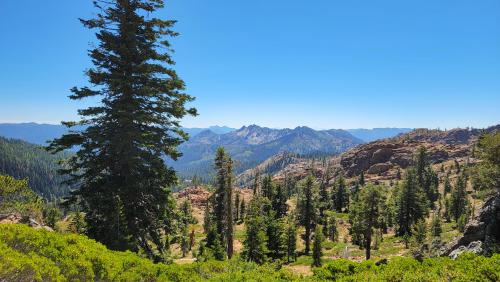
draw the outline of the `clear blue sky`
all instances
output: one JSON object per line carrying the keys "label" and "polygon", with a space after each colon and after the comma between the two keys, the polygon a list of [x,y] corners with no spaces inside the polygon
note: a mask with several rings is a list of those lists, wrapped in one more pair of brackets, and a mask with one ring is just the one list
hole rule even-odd
{"label": "clear blue sky", "polygon": [[[199,117],[185,119],[184,126],[226,125],[236,127],[252,123],[272,127],[292,127],[303,125],[319,128],[383,127],[387,126],[447,128],[462,126],[482,127],[500,122],[500,0],[463,1],[457,0],[394,1],[284,0],[241,1],[227,0],[170,0],[160,16],[178,20],[177,30],[182,35],[173,41],[178,72],[187,83],[189,93],[198,98],[193,104],[201,112]],[[95,37],[81,26],[76,18],[91,16],[93,9],[90,0],[26,0],[22,1],[0,1],[0,122],[19,122],[28,121],[57,123],[62,120],[76,119],[76,109],[93,102],[74,102],[67,98],[70,87],[85,85],[84,69],[90,66],[86,51]]]}

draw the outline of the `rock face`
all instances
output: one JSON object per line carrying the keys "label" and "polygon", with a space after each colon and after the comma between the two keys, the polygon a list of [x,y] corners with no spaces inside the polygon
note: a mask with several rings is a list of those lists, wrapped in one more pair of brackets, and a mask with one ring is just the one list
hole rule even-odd
{"label": "rock face", "polygon": [[[434,164],[443,162],[453,158],[462,158],[468,156],[470,152],[472,143],[478,138],[482,131],[475,129],[455,129],[447,131],[422,129],[417,129],[408,133],[393,138],[376,141],[353,148],[342,155],[340,162],[342,168],[348,177],[358,175],[363,171],[369,174],[377,174],[384,173],[392,168],[399,168],[404,169],[411,165],[413,156],[419,147],[424,147],[428,150],[429,161]],[[499,126],[487,128],[486,132],[491,131]],[[391,177],[394,172],[392,170]]]}
{"label": "rock face", "polygon": [[463,246],[461,246],[451,252],[449,255],[450,258],[455,259],[461,254],[465,252],[471,252],[476,254],[480,254],[483,253],[482,242],[480,241],[472,241],[467,247]]}
{"label": "rock face", "polygon": [[390,163],[388,162],[386,163],[377,163],[373,165],[368,169],[367,173],[372,174],[379,174],[387,171],[394,166]]}
{"label": "rock face", "polygon": [[478,160],[470,157],[473,144],[481,134],[500,130],[500,124],[483,130],[475,129],[456,129],[444,131],[440,130],[418,129],[395,137],[363,144],[353,148],[338,156],[334,156],[322,161],[305,158],[297,158],[275,172],[271,172],[277,180],[282,180],[288,177],[299,180],[311,173],[320,178],[327,172],[330,180],[341,174],[348,178],[358,177],[362,171],[367,175],[366,181],[388,181],[398,178],[402,171],[411,165],[415,154],[420,147],[426,147],[428,156],[428,161],[433,165],[449,162],[454,160],[461,164],[468,162],[472,165]]}
{"label": "rock face", "polygon": [[207,201],[211,194],[210,192],[205,189],[201,187],[190,187],[183,190],[178,193],[178,198],[185,198],[190,201],[193,206],[200,208],[204,208],[205,205]]}
{"label": "rock face", "polygon": [[[451,242],[442,250],[441,255],[446,256],[451,256],[464,251],[468,251],[477,252],[481,246],[480,254],[481,253],[487,254],[500,246],[500,193],[498,193],[486,200],[478,215],[467,223],[463,235],[457,238]],[[482,242],[479,247],[477,242]]]}

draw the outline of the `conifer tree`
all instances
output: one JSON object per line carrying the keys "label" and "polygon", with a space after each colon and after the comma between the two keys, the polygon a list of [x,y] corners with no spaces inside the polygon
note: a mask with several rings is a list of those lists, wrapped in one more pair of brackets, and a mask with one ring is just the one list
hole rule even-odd
{"label": "conifer tree", "polygon": [[316,224],[318,212],[317,209],[317,196],[318,192],[314,184],[314,179],[310,174],[305,180],[302,185],[301,190],[299,197],[297,206],[298,212],[298,217],[300,225],[304,226],[305,230],[304,241],[305,239],[305,254],[309,254],[310,248],[311,233]]}
{"label": "conifer tree", "polygon": [[282,218],[286,216],[288,210],[288,206],[286,202],[287,201],[287,197],[283,187],[281,184],[277,184],[279,185],[276,185],[276,193],[273,198],[272,201],[272,207],[273,209],[276,213],[276,217],[278,218]]}
{"label": "conifer tree", "polygon": [[57,208],[56,204],[50,203],[52,204],[47,204],[43,211],[43,217],[46,224],[50,227],[54,229],[57,222],[62,216],[62,214],[59,208]]}
{"label": "conifer tree", "polygon": [[266,230],[267,240],[267,248],[269,252],[268,255],[271,258],[276,259],[280,259],[286,257],[287,247],[287,240],[286,227],[284,223],[283,219],[277,218],[273,211],[270,216],[267,217],[266,222],[267,226]]}
{"label": "conifer tree", "polygon": [[233,225],[233,205],[232,192],[233,188],[232,161],[230,157],[226,153],[224,148],[221,147],[217,150],[215,159],[216,179],[216,190],[213,196],[214,215],[215,221],[216,231],[221,241],[221,244],[226,246],[227,254],[230,259],[233,253],[233,246],[234,242],[233,237],[234,230]]}
{"label": "conifer tree", "polygon": [[182,254],[182,257],[185,257],[189,249],[190,242],[189,239],[189,226],[196,223],[197,221],[192,214],[192,209],[189,200],[184,200],[181,204],[179,208],[179,214],[178,216],[179,220],[180,238],[180,242]]}
{"label": "conifer tree", "polygon": [[415,224],[413,228],[413,235],[416,243],[419,245],[423,244],[425,242],[427,234],[427,227],[425,222],[423,219],[419,219]]}
{"label": "conifer tree", "polygon": [[235,194],[234,209],[233,207],[234,213],[234,221],[235,223],[239,222],[240,216],[240,192],[238,192]]}
{"label": "conifer tree", "polygon": [[187,227],[184,227],[180,232],[180,245],[183,259],[186,256],[189,250],[189,231]]}
{"label": "conifer tree", "polygon": [[445,205],[445,210],[444,217],[446,221],[446,222],[450,222],[452,217],[451,206],[451,201],[450,197],[446,197],[444,201]]}
{"label": "conifer tree", "polygon": [[460,164],[456,158],[454,161],[456,172],[458,175],[461,171],[461,169]]}
{"label": "conifer tree", "polygon": [[211,246],[212,254],[215,259],[218,260],[222,261],[226,259],[226,251],[223,244],[222,245],[222,240],[220,234],[214,232],[215,236],[212,242],[214,243]]}
{"label": "conifer tree", "polygon": [[335,215],[331,212],[326,215],[327,218],[326,233],[324,229],[324,234],[333,242],[338,241],[338,233],[339,235],[337,221]]}
{"label": "conifer tree", "polygon": [[[324,226],[324,228],[327,224],[327,222],[325,218],[325,211],[327,211],[331,206],[329,194],[328,189],[328,182],[330,169],[329,164],[326,168],[326,171],[323,176],[320,183],[319,190],[318,206],[319,212],[318,223]],[[325,232],[325,228],[322,230]]]}
{"label": "conifer tree", "polygon": [[246,214],[246,205],[244,197],[241,202],[239,215],[240,217],[240,222],[243,222],[245,218]]}
{"label": "conifer tree", "polygon": [[244,249],[243,247],[242,257],[246,260],[255,262],[261,264],[267,261],[267,253],[268,255],[266,230],[267,228],[266,221],[268,212],[270,208],[269,200],[265,197],[256,194],[250,202],[245,219],[246,235],[243,243]]}
{"label": "conifer tree", "polygon": [[289,216],[287,220],[286,240],[287,252],[287,262],[295,261],[296,259],[297,237],[297,231],[295,221],[293,217],[294,216]]}
{"label": "conifer tree", "polygon": [[427,158],[427,151],[425,147],[421,146],[419,148],[415,157],[415,162],[416,162],[415,166],[416,168],[417,180],[420,186],[422,187],[424,186],[425,176],[426,169],[428,165]]}
{"label": "conifer tree", "polygon": [[357,182],[352,188],[351,191],[351,195],[350,197],[352,202],[356,202],[358,199],[359,194],[360,190],[360,186]]}
{"label": "conifer tree", "polygon": [[260,176],[260,172],[261,171],[257,170],[254,177],[254,182],[252,186],[253,194],[255,195],[260,193],[260,184],[261,180]]}
{"label": "conifer tree", "polygon": [[359,185],[363,187],[365,184],[364,171],[361,171],[361,172],[358,183],[359,183]]}
{"label": "conifer tree", "polygon": [[71,229],[73,233],[82,234],[85,232],[85,226],[84,217],[80,211],[76,211],[70,224],[70,229]]}
{"label": "conifer tree", "polygon": [[401,180],[401,170],[398,166],[396,174],[396,178],[397,180]]}
{"label": "conifer tree", "polygon": [[442,227],[441,218],[438,212],[436,212],[433,217],[431,223],[431,235],[434,237],[440,237],[442,232]]}
{"label": "conifer tree", "polygon": [[450,212],[452,217],[457,221],[462,215],[466,213],[468,204],[467,193],[466,191],[467,179],[465,172],[462,172],[459,176],[456,184],[452,192],[450,199]]}
{"label": "conifer tree", "polygon": [[428,154],[426,148],[422,146],[419,148],[417,153],[415,157],[416,165],[416,169],[418,185],[422,188],[425,194],[431,208],[434,208],[434,202],[438,199],[439,195],[438,188],[439,180],[437,175],[430,165],[428,161]]}
{"label": "conifer tree", "polygon": [[332,193],[332,197],[333,205],[334,209],[338,212],[343,212],[345,208],[346,209],[348,208],[349,200],[349,194],[344,179],[341,175],[336,181],[335,185],[334,190]]}
{"label": "conifer tree", "polygon": [[490,191],[500,193],[500,132],[495,132],[497,133],[485,134],[480,137],[478,141],[478,150],[477,155],[482,161],[474,166],[472,177],[472,183],[475,190],[482,191]]}
{"label": "conifer tree", "polygon": [[234,226],[233,211],[233,182],[232,167],[233,163],[231,158],[227,157],[226,164],[227,177],[225,190],[226,214],[226,228],[225,233],[226,231],[227,245],[227,254],[229,259],[231,259],[233,255],[234,251],[234,229],[233,224]]}
{"label": "conifer tree", "polygon": [[361,237],[360,242],[365,249],[366,259],[370,259],[371,253],[371,246],[373,230],[381,227],[381,218],[382,210],[386,208],[384,206],[385,200],[383,194],[382,196],[381,188],[370,184],[367,184],[361,191],[359,201],[353,205],[353,209],[350,214],[350,218],[352,225],[350,232],[357,235],[357,238]]}
{"label": "conifer tree", "polygon": [[452,190],[452,186],[450,182],[449,175],[449,173],[447,173],[445,177],[444,184],[444,195],[445,195],[451,192]]}
{"label": "conifer tree", "polygon": [[225,242],[224,234],[225,224],[225,205],[226,203],[225,198],[227,179],[227,170],[226,172],[227,164],[226,166],[227,157],[224,148],[220,147],[216,150],[215,163],[216,176],[215,183],[215,189],[214,193],[211,198],[212,199],[214,223],[215,224],[216,232],[219,236],[218,236],[221,241],[221,243]]}
{"label": "conifer tree", "polygon": [[212,201],[213,196],[206,200],[205,206],[203,222],[203,230],[205,234],[209,234],[208,233],[210,229],[213,225],[213,211],[210,204]]}
{"label": "conifer tree", "polygon": [[466,214],[461,214],[459,218],[457,220],[457,228],[460,232],[464,232],[466,224],[467,224],[467,219],[468,219]]}
{"label": "conifer tree", "polygon": [[267,238],[264,230],[265,226],[264,217],[260,216],[254,217],[248,217],[246,221],[246,234],[244,242],[244,247],[242,255],[247,261],[251,261],[255,262],[259,264],[266,262],[268,250],[266,245],[267,243]]}
{"label": "conifer tree", "polygon": [[262,195],[272,201],[273,197],[274,199],[275,190],[275,186],[272,180],[272,179],[271,175],[268,174],[263,178],[262,183],[261,189],[262,191]]}
{"label": "conifer tree", "polygon": [[431,167],[427,167],[424,174],[424,178],[423,189],[427,197],[427,199],[431,208],[435,208],[435,202],[438,200],[439,196],[438,186],[439,184],[439,179],[436,173]]}
{"label": "conifer tree", "polygon": [[314,232],[313,254],[313,261],[312,266],[317,267],[321,266],[321,258],[323,255],[322,249],[323,239],[323,231],[321,225],[317,225]]}
{"label": "conifer tree", "polygon": [[419,219],[423,219],[427,212],[426,198],[425,195],[418,184],[418,180],[416,170],[410,167],[407,172],[402,184],[399,188],[396,203],[396,210],[397,236],[403,236],[406,234],[410,236],[412,232],[411,226],[416,223]]}
{"label": "conifer tree", "polygon": [[[187,114],[196,115],[196,110],[184,106],[194,98],[184,93],[184,83],[172,68],[171,46],[167,39],[178,35],[172,29],[175,21],[158,19],[152,15],[164,6],[163,0],[127,0],[113,1],[95,0],[94,5],[98,11],[95,18],[81,21],[85,27],[97,30],[96,36],[98,41],[95,48],[89,51],[94,66],[87,71],[90,84],[96,87],[73,88],[69,99],[78,100],[90,97],[102,99],[99,105],[79,110],[80,121],[62,123],[70,128],[70,132],[51,142],[49,150],[56,152],[77,147],[79,152],[71,156],[62,172],[70,176],[69,185],[79,185],[72,198],[81,204],[87,224],[87,234],[112,249],[142,251],[151,259],[163,260],[168,247],[163,240],[165,216],[173,213],[166,210],[170,193],[166,188],[176,183],[175,171],[164,163],[164,157],[175,160],[181,155],[176,147],[188,137],[181,129],[178,121]],[[79,130],[75,129],[77,125],[85,129]]]}

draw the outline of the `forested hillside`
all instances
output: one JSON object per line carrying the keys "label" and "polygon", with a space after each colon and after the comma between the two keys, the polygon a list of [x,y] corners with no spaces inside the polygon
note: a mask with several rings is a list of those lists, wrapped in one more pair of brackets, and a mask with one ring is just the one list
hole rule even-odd
{"label": "forested hillside", "polygon": [[59,166],[58,161],[66,156],[63,152],[55,155],[49,153],[41,146],[28,143],[24,141],[0,137],[0,174],[6,174],[18,179],[28,178],[30,187],[38,194],[45,198],[50,199],[67,195],[69,191],[69,186],[62,184],[65,178],[57,173]]}

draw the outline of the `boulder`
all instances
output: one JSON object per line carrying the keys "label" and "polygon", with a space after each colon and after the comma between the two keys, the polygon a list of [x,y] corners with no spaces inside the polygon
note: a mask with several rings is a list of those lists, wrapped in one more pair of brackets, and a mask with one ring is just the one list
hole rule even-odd
{"label": "boulder", "polygon": [[463,246],[461,246],[456,249],[449,254],[449,257],[453,259],[459,258],[458,257],[459,255],[465,252],[469,252],[477,254],[481,254],[483,253],[482,242],[480,241],[472,241],[467,247]]}
{"label": "boulder", "polygon": [[393,154],[393,153],[392,149],[388,148],[380,148],[374,152],[371,158],[371,164],[384,163],[388,161],[390,161],[389,160]]}
{"label": "boulder", "polygon": [[397,154],[399,155],[395,155],[391,158],[391,162],[399,166],[404,169],[410,165],[412,160],[411,155],[403,154]]}
{"label": "boulder", "polygon": [[379,174],[387,171],[394,166],[390,163],[378,163],[373,165],[368,169],[367,173],[370,174]]}

